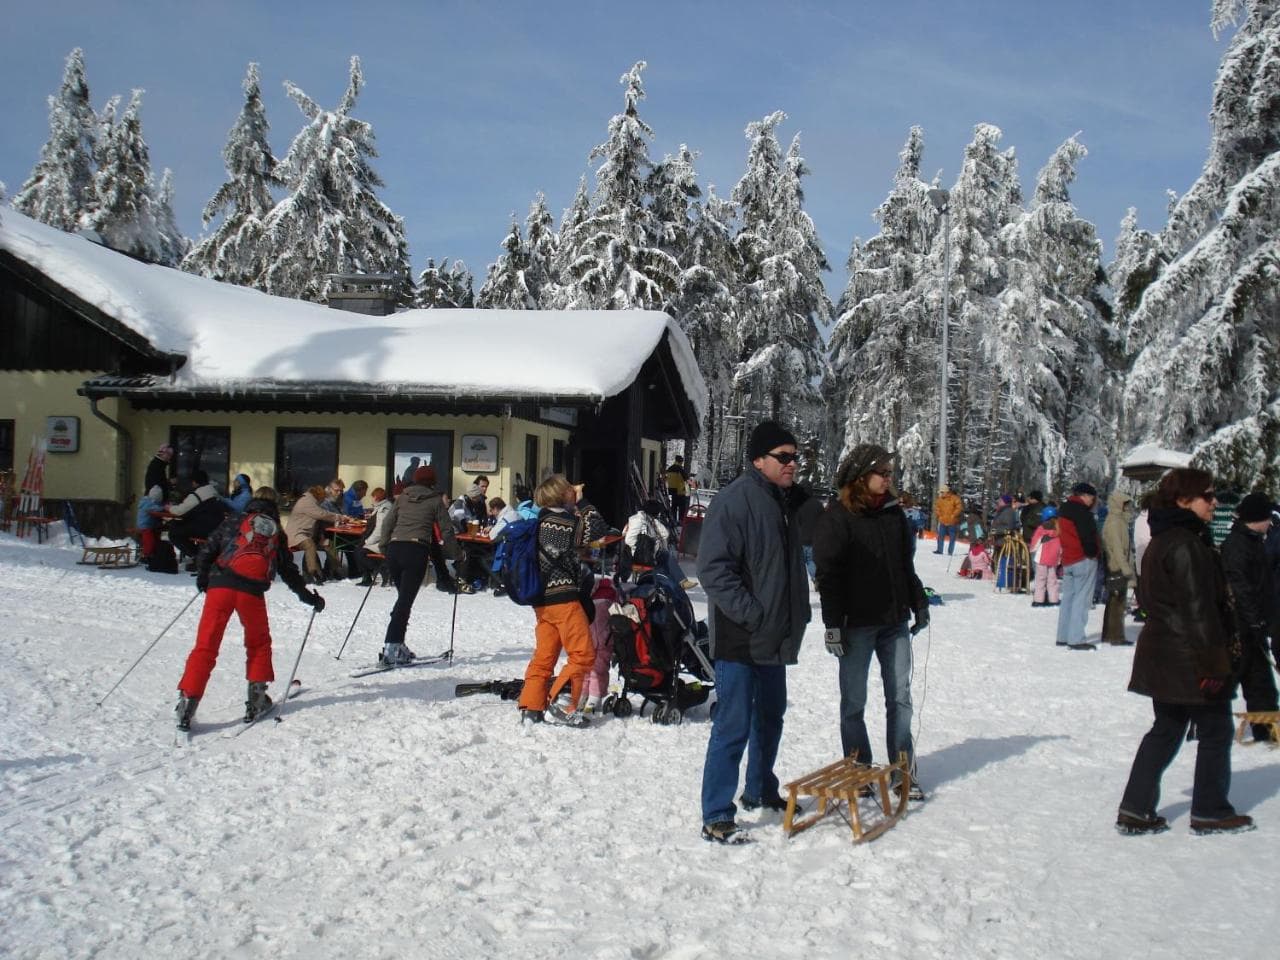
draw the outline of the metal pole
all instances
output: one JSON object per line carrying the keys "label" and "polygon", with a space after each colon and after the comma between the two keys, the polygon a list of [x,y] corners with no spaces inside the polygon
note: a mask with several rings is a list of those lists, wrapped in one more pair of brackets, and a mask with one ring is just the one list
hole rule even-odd
{"label": "metal pole", "polygon": [[198,590],[188,601],[178,613],[162,630],[113,686],[96,704],[100,708],[105,701],[123,682],[155,646],[159,641],[195,601],[201,595]]}
{"label": "metal pole", "polygon": [[947,482],[948,362],[950,260],[949,198],[942,211],[944,236],[944,293],[942,319],[940,358],[940,413],[938,443],[938,486]]}
{"label": "metal pole", "polygon": [[374,584],[372,582],[367,589],[363,599],[355,615],[343,642],[334,658],[339,661],[343,652],[365,605],[373,588]]}
{"label": "metal pole", "polygon": [[282,716],[296,677],[298,667],[316,616],[316,611],[313,606],[312,612],[290,675],[281,695],[281,699],[276,714],[276,721],[280,720]]}

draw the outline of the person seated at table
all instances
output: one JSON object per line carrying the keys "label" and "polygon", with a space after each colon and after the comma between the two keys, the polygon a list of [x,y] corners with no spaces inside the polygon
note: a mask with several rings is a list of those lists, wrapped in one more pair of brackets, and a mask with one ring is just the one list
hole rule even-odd
{"label": "person seated at table", "polygon": [[494,497],[487,502],[487,509],[489,520],[488,536],[496,543],[505,537],[505,528],[511,523],[521,518],[515,507],[508,505],[501,497]]}
{"label": "person seated at table", "polygon": [[642,502],[641,508],[628,519],[622,530],[623,544],[619,558],[619,576],[628,580],[635,565],[647,567],[665,575],[686,590],[696,585],[696,581],[687,577],[679,565],[674,550],[669,547],[669,534],[667,528],[659,518],[663,512],[662,504],[654,498]]}
{"label": "person seated at table", "polygon": [[468,487],[465,494],[452,502],[448,512],[457,532],[466,533],[471,522],[482,526],[487,524],[487,516],[485,491],[487,490],[487,478],[480,478],[486,480],[483,487],[477,482]]}
{"label": "person seated at table", "polygon": [[363,480],[356,480],[343,496],[343,507],[342,511],[346,516],[355,518],[362,521],[366,519],[366,515],[363,500],[368,490],[368,483]]}
{"label": "person seated at table", "polygon": [[252,484],[250,479],[244,472],[236,475],[230,496],[221,499],[230,512],[237,514],[243,513],[248,503],[253,496]]}
{"label": "person seated at table", "polygon": [[140,538],[140,556],[144,561],[151,556],[160,537],[161,527],[161,514],[165,508],[163,489],[158,485],[154,485],[139,501],[136,517],[136,524]]}
{"label": "person seated at table", "polygon": [[227,512],[217,490],[210,482],[206,471],[197,467],[190,475],[194,488],[182,502],[171,507],[169,513],[176,518],[169,528],[169,540],[180,553],[188,558],[187,571],[195,572],[195,559],[200,547],[194,540],[205,540],[221,523]]}
{"label": "person seated at table", "polygon": [[[317,542],[324,550],[326,557],[324,565],[326,576],[334,580],[341,576],[342,564],[335,539],[321,526],[317,532]],[[325,488],[325,497],[320,503],[324,509],[340,515],[345,515],[345,482],[339,477],[334,477]]]}
{"label": "person seated at table", "polygon": [[344,506],[343,500],[345,489],[345,482],[339,477],[333,477],[325,487],[321,506],[328,511],[341,514]]}
{"label": "person seated at table", "polygon": [[289,550],[304,550],[304,573],[310,583],[322,583],[325,579],[319,558],[318,543],[324,527],[342,523],[344,519],[341,514],[325,508],[322,504],[326,492],[325,487],[317,484],[311,487],[300,496],[292,508],[286,527]]}
{"label": "person seated at table", "polygon": [[389,581],[385,569],[385,558],[380,556],[375,557],[385,522],[392,506],[392,501],[388,499],[384,488],[378,487],[372,491],[373,508],[366,520],[366,529],[361,540],[357,556],[360,572],[364,575],[359,585],[367,587],[372,586],[374,577],[381,569],[384,587]]}

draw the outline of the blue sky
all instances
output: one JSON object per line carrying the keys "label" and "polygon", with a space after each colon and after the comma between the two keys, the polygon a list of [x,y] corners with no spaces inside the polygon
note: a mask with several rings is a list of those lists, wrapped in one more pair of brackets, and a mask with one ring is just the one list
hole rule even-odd
{"label": "blue sky", "polygon": [[557,220],[623,97],[618,78],[637,60],[647,60],[642,116],[656,131],[650,154],[655,159],[685,143],[700,153],[699,178],[726,197],[745,166],[745,124],[780,108],[790,116],[779,132],[785,143],[797,132],[810,167],[805,199],[833,268],[827,287],[838,294],[851,239],[876,233],[871,214],[887,193],[909,126],[925,130],[924,171],[951,184],[975,123],[994,122],[1017,152],[1025,193],[1054,147],[1077,131],[1091,154],[1081,164],[1072,199],[1110,249],[1127,206],[1138,206],[1140,224],[1154,230],[1164,225],[1167,188],[1182,192],[1195,180],[1206,156],[1212,81],[1229,36],[1214,40],[1209,29],[1210,0],[1054,0],[792,0],[717,2],[651,0],[642,4],[433,0],[411,3],[183,3],[49,0],[9,8],[0,63],[1,177],[11,196],[27,177],[47,136],[46,97],[57,89],[68,50],[82,46],[95,109],[112,94],[145,88],[142,121],[157,179],[166,165],[174,170],[178,221],[191,237],[200,233],[199,213],[224,176],[220,150],[243,101],[240,86],[248,61],[259,62],[275,152],[282,156],[304,119],[282,90],[289,79],[326,107],[336,103],[346,83],[348,57],[359,54],[367,82],[355,112],[376,129],[384,200],[405,219],[415,276],[429,256],[463,258],[479,280],[497,255],[512,212],[522,221],[535,193],[542,189]]}

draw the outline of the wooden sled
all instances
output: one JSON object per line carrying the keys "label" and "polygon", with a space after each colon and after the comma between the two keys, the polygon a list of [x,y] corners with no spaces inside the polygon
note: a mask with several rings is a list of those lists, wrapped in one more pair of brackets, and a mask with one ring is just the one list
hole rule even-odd
{"label": "wooden sled", "polygon": [[90,565],[105,569],[126,569],[137,565],[134,556],[134,548],[130,544],[121,546],[85,547],[82,558],[78,563],[82,565]]}
{"label": "wooden sled", "polygon": [[[842,814],[851,827],[855,843],[872,840],[891,828],[906,813],[911,782],[908,758],[903,752],[896,763],[878,766],[857,763],[855,756],[846,757],[786,785],[788,800],[783,826],[785,834],[789,837],[813,825],[832,812],[848,811]],[[800,797],[818,797],[818,812],[806,818],[796,819],[796,804]],[[863,811],[859,806],[859,790],[870,785],[879,796],[870,798]],[[901,789],[894,805],[890,779],[896,770],[901,777]],[[872,813],[876,821],[869,828],[863,825],[862,812]]]}
{"label": "wooden sled", "polygon": [[1233,715],[1240,719],[1236,734],[1236,740],[1243,745],[1251,744],[1258,741],[1246,740],[1246,734],[1253,724],[1266,724],[1270,729],[1272,739],[1270,745],[1275,748],[1280,740],[1280,711],[1254,711],[1252,712],[1237,712]]}

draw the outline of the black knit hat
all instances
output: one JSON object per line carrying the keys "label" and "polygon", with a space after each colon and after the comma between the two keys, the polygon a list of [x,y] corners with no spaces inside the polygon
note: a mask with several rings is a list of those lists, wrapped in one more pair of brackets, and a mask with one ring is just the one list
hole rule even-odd
{"label": "black knit hat", "polygon": [[786,444],[797,445],[795,436],[779,424],[773,421],[764,421],[754,428],[750,436],[747,448],[747,456],[749,460],[754,460],[764,456],[778,446]]}
{"label": "black knit hat", "polygon": [[1253,492],[1244,497],[1237,508],[1237,514],[1240,520],[1246,523],[1250,523],[1269,519],[1275,509],[1275,505],[1267,494],[1260,492]]}
{"label": "black knit hat", "polygon": [[1076,495],[1080,496],[1087,495],[1096,497],[1097,493],[1096,488],[1092,485],[1086,482],[1079,482],[1072,487],[1070,491],[1072,495]]}
{"label": "black knit hat", "polygon": [[878,467],[888,466],[897,455],[876,444],[859,444],[847,455],[838,468],[836,478],[837,488],[843,487]]}

